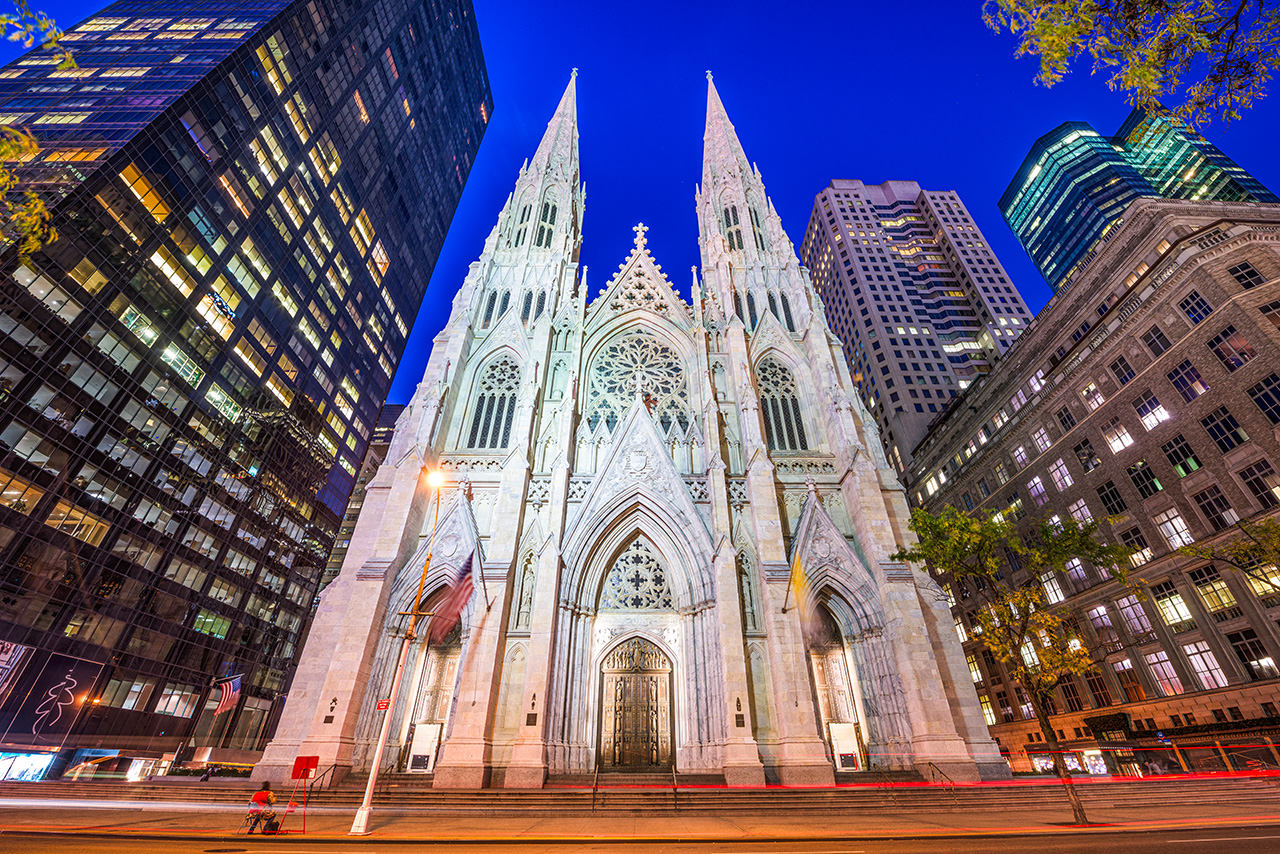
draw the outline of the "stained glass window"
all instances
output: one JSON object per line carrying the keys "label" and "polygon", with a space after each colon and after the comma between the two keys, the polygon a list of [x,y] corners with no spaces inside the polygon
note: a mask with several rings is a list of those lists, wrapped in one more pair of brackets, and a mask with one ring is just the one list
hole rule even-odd
{"label": "stained glass window", "polygon": [[472,448],[505,448],[509,440],[520,376],[519,366],[511,357],[503,355],[485,369],[478,384],[479,393],[468,438],[468,446]]}

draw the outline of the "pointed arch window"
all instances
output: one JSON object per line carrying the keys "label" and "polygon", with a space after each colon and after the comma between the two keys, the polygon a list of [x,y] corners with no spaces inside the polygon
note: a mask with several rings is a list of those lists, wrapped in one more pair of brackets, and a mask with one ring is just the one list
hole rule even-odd
{"label": "pointed arch window", "polygon": [[747,304],[749,319],[749,325],[753,330],[757,325],[758,319],[756,301],[753,293],[749,292],[747,296]]}
{"label": "pointed arch window", "polygon": [[673,598],[668,584],[666,570],[644,538],[637,537],[617,558],[606,577],[601,595],[600,609],[641,610],[674,610]]}
{"label": "pointed arch window", "polygon": [[770,357],[762,361],[757,370],[767,447],[772,450],[796,451],[809,449],[798,399],[798,388],[793,375],[780,361]]}
{"label": "pointed arch window", "polygon": [[549,202],[544,202],[541,213],[540,221],[534,246],[541,247],[550,247],[557,215],[557,206]]}
{"label": "pointed arch window", "polygon": [[787,297],[784,293],[779,295],[784,315],[785,323],[788,331],[795,332],[795,328],[791,308]]}
{"label": "pointed arch window", "polygon": [[772,291],[767,292],[767,297],[769,310],[780,322],[782,318],[780,314],[779,315],[778,307],[775,295]]}
{"label": "pointed arch window", "polygon": [[499,306],[497,313],[498,320],[503,316],[504,316],[509,304],[510,295],[510,291],[504,291],[501,295]]}
{"label": "pointed arch window", "polygon": [[527,204],[522,207],[519,217],[515,239],[513,245],[517,247],[521,246],[524,241],[528,227],[528,223],[532,210],[532,206]]}
{"label": "pointed arch window", "polygon": [[732,205],[724,207],[724,231],[730,250],[743,250],[743,243],[739,215],[736,205]]}
{"label": "pointed arch window", "polygon": [[532,292],[526,292],[524,296],[521,311],[521,321],[527,323],[529,319],[532,308],[532,304],[533,296]]}
{"label": "pointed arch window", "polygon": [[744,318],[741,296],[736,291],[733,295],[734,307],[735,313],[739,320],[743,322]]}
{"label": "pointed arch window", "polygon": [[488,328],[492,322],[498,296],[496,292],[491,292],[486,300],[482,323],[482,328]]}
{"label": "pointed arch window", "polygon": [[498,449],[507,447],[509,440],[520,377],[520,367],[510,356],[503,355],[486,367],[477,386],[479,394],[476,402],[468,439],[468,447],[479,449]]}
{"label": "pointed arch window", "polygon": [[762,252],[766,251],[767,245],[765,240],[764,231],[758,211],[754,208],[750,208],[750,215],[754,237],[758,249]]}
{"label": "pointed arch window", "polygon": [[535,312],[534,315],[535,320],[539,318],[544,311],[546,306],[546,292],[544,291],[538,294]]}

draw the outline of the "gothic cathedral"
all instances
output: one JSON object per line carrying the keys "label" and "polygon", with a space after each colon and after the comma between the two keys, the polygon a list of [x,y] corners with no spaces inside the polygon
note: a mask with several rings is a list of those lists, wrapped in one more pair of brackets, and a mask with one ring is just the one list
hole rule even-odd
{"label": "gothic cathedral", "polygon": [[[436,788],[530,787],[582,775],[676,773],[738,785],[815,785],[872,767],[927,770],[930,762],[957,780],[1009,775],[987,731],[943,593],[926,574],[889,559],[907,537],[908,507],[809,280],[714,88],[709,83],[702,184],[696,195],[702,265],[693,271],[692,306],[683,300],[648,250],[643,225],[618,273],[591,299],[579,263],[585,195],[579,172],[574,79],[453,301],[450,322],[436,338],[423,379],[398,423],[386,461],[371,480],[340,576],[324,591],[280,724],[258,770],[274,780],[286,777],[296,755],[320,755],[320,765],[366,772],[384,713],[393,716],[386,766],[429,773]],[[428,550],[432,551],[422,607],[429,612],[473,553],[476,588],[455,631],[439,645],[413,644],[396,707],[381,711]],[[428,470],[444,471],[445,487],[427,485]]]}

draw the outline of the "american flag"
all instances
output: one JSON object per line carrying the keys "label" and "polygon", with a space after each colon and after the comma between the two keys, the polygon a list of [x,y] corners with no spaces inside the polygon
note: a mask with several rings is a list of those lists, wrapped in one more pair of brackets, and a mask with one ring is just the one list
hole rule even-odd
{"label": "american flag", "polygon": [[474,585],[472,569],[474,552],[466,560],[451,583],[449,590],[444,598],[436,608],[429,629],[429,644],[440,644],[458,623],[464,608],[473,593]]}
{"label": "american flag", "polygon": [[241,685],[241,676],[238,675],[217,684],[220,691],[220,698],[214,712],[215,716],[219,714],[233,710],[236,706],[240,697]]}

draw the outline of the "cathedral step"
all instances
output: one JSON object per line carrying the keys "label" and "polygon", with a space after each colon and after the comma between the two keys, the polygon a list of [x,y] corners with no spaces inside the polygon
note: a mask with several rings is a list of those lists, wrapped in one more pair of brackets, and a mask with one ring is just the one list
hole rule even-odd
{"label": "cathedral step", "polygon": [[[598,774],[550,775],[546,782],[546,788],[627,788],[646,787],[671,789],[673,785],[673,775],[669,772],[631,772],[611,771]],[[704,786],[725,786],[724,774],[704,773],[690,773],[678,772],[674,779],[675,784],[681,787]]]}
{"label": "cathedral step", "polygon": [[[893,784],[867,782],[819,788],[770,788],[740,789],[684,783],[674,792],[669,786],[608,786],[602,773],[600,788],[563,786],[532,790],[433,790],[420,775],[389,775],[390,782],[378,785],[375,808],[408,813],[468,814],[522,814],[531,812],[592,813],[666,813],[729,814],[737,812],[871,813],[897,811],[998,811],[1061,808],[1065,801],[1061,786],[1051,779],[1021,780],[1010,783],[944,787],[918,781]],[[1151,804],[1252,803],[1274,800],[1280,780],[1273,776],[1237,776],[1209,778],[1083,779],[1077,788],[1085,804],[1139,810]],[[210,786],[110,781],[0,782],[0,800],[19,798],[51,798],[166,801],[178,803],[243,804],[255,788],[251,783]],[[313,793],[312,805],[354,810],[363,795],[363,781],[346,781],[339,788]],[[282,800],[290,791],[283,787],[279,791]]]}
{"label": "cathedral step", "polygon": [[852,784],[871,785],[887,783],[917,783],[924,782],[924,778],[917,770],[871,771],[846,772],[836,771],[835,776],[836,784]]}

